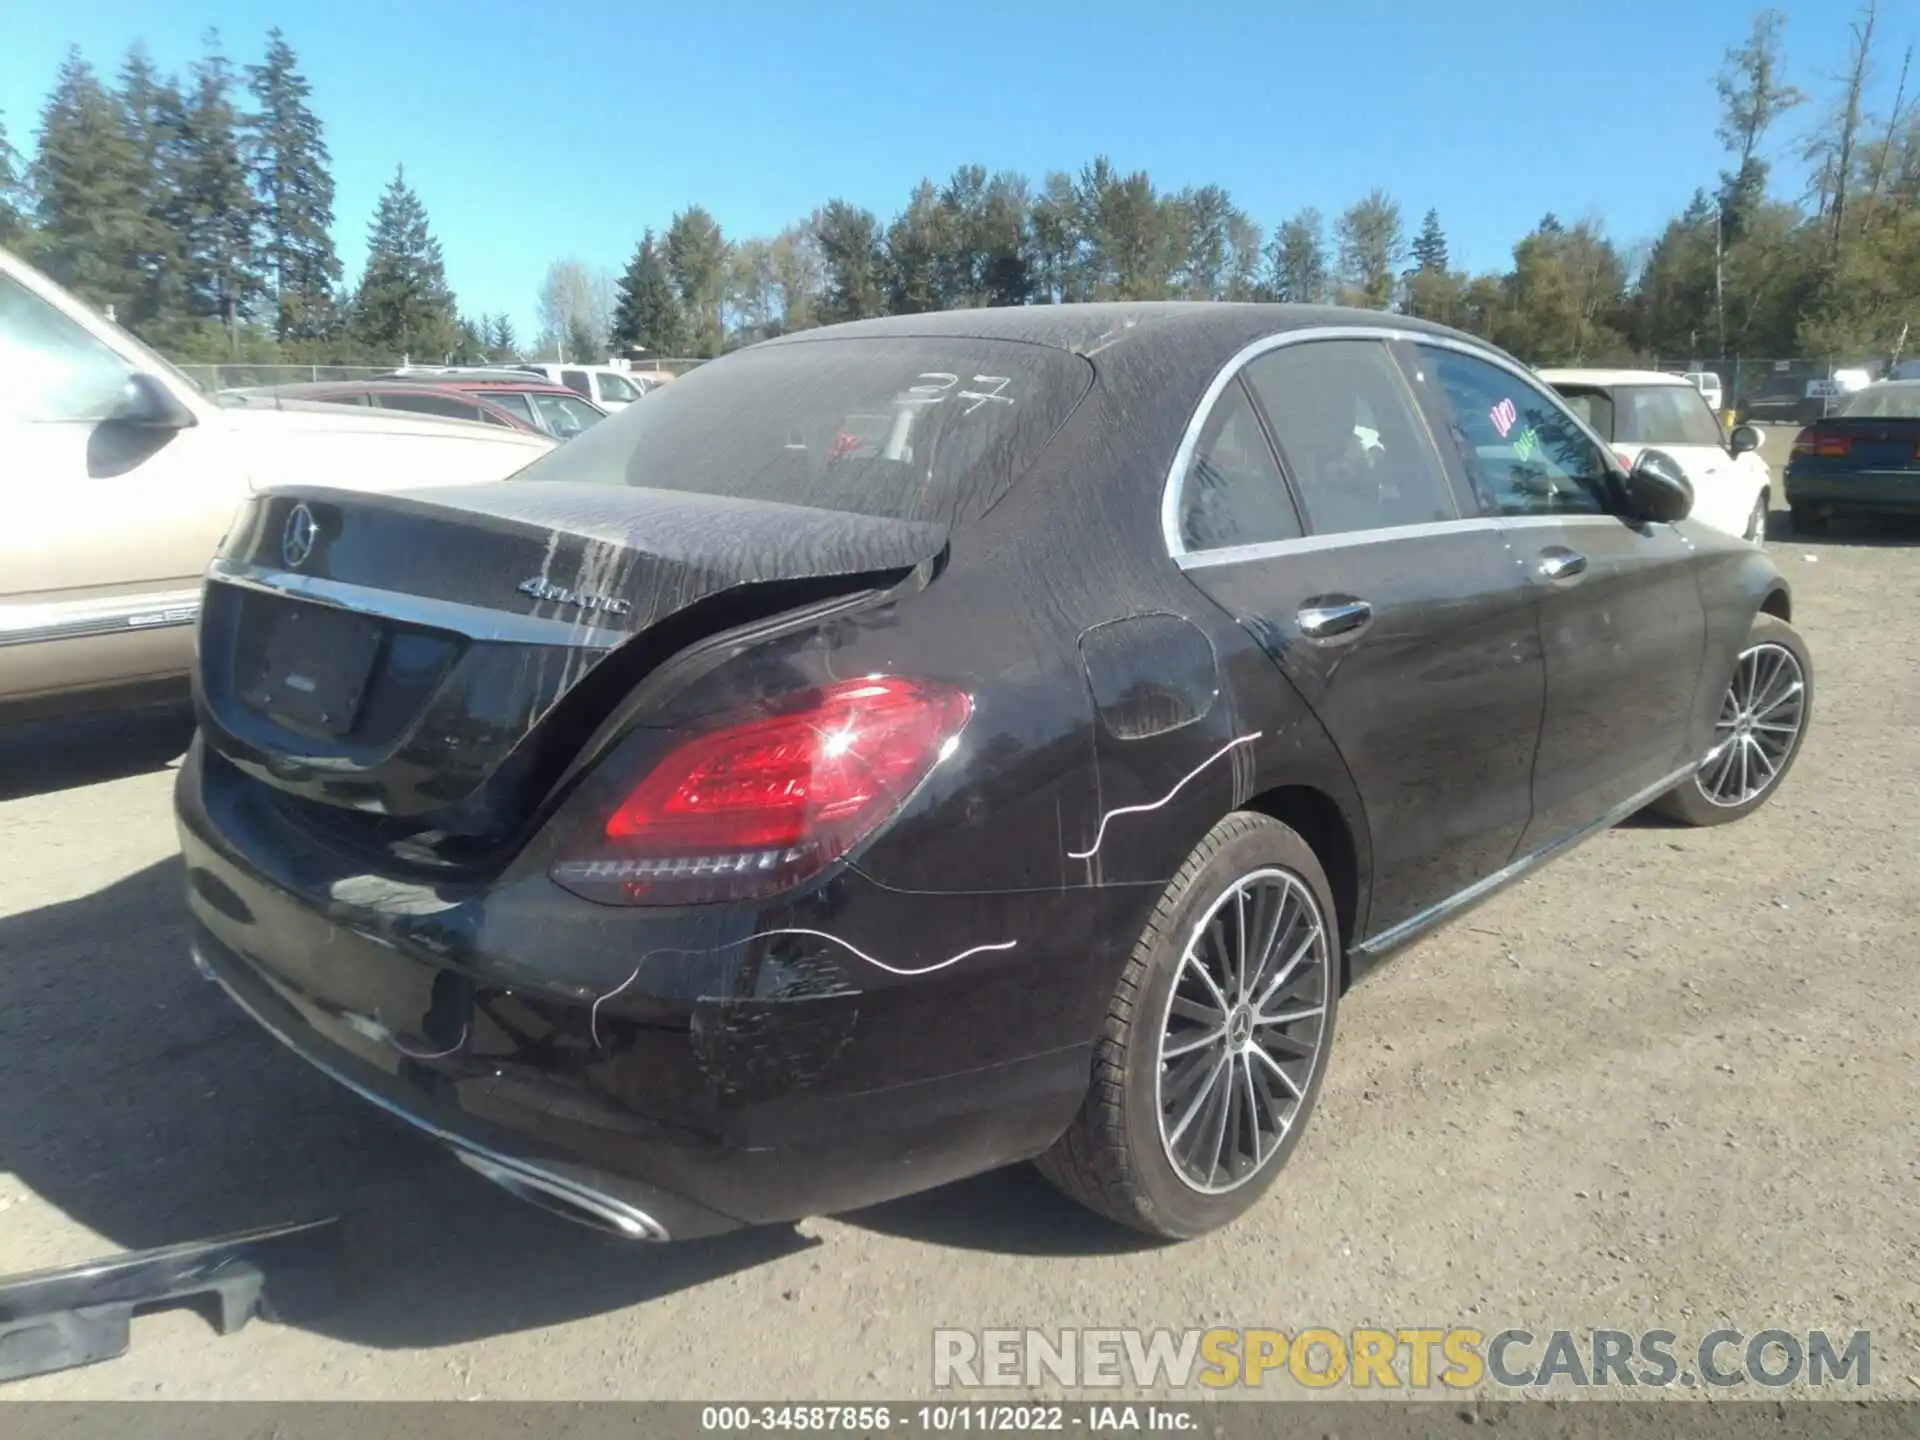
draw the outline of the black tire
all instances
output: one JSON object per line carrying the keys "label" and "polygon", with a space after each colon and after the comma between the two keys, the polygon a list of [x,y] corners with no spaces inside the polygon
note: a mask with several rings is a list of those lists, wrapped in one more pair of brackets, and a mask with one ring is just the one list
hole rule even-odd
{"label": "black tire", "polygon": [[[1070,1197],[1113,1220],[1163,1239],[1190,1239],[1238,1219],[1266,1191],[1297,1145],[1317,1099],[1333,1044],[1341,978],[1341,946],[1334,900],[1322,865],[1297,832],[1268,816],[1236,811],[1221,821],[1197,846],[1158,900],[1117,984],[1095,1052],[1092,1082],[1082,1109],[1065,1134],[1036,1163],[1043,1174]],[[1306,1066],[1291,1116],[1269,1150],[1226,1190],[1208,1191],[1187,1180],[1169,1157],[1160,1111],[1161,1044],[1187,948],[1212,908],[1231,902],[1236,886],[1276,872],[1292,877],[1285,892],[1304,914],[1310,896],[1322,939],[1306,961],[1320,965],[1318,1031],[1311,1056],[1291,1063]],[[1243,1063],[1272,1091],[1276,1089],[1249,1055]],[[1245,1133],[1235,1121],[1233,1151],[1239,1158]],[[1256,1120],[1252,1148],[1257,1156],[1264,1137]],[[1210,1100],[1204,1107],[1210,1124],[1215,1108]],[[1213,1084],[1202,1081],[1197,1090],[1210,1094]],[[1258,1114],[1271,1121],[1271,1105]],[[1235,1071],[1228,1061],[1229,1090]],[[1231,1116],[1220,1117],[1223,1134]],[[1249,1108],[1261,1102],[1249,1093]]]}
{"label": "black tire", "polygon": [[1770,508],[1770,494],[1764,486],[1758,496],[1749,517],[1744,538],[1756,544],[1762,543],[1766,538],[1767,524]]}
{"label": "black tire", "polygon": [[[1771,647],[1789,652],[1800,674],[1796,727],[1774,769],[1761,788],[1732,804],[1709,793],[1713,772],[1705,762],[1681,784],[1654,803],[1653,810],[1671,820],[1693,827],[1720,825],[1746,817],[1776,794],[1799,753],[1813,715],[1814,689],[1813,665],[1804,643],[1791,625],[1770,615],[1757,616],[1741,649],[1742,656]],[[1741,683],[1742,669],[1737,666],[1730,692],[1737,691]],[[1737,697],[1730,693],[1729,700],[1737,704]]]}
{"label": "black tire", "polygon": [[1824,534],[1827,528],[1827,520],[1809,504],[1802,502],[1792,504],[1790,512],[1795,533],[1802,535],[1817,535]]}

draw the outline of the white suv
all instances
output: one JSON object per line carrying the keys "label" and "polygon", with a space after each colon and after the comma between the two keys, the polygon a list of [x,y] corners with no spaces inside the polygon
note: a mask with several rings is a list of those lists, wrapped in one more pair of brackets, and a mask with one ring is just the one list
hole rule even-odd
{"label": "white suv", "polygon": [[0,249],[0,649],[0,718],[184,692],[204,572],[234,514],[255,490],[283,483],[392,491],[499,480],[554,448],[553,439],[480,423],[312,401],[212,397],[154,352],[20,261]]}
{"label": "white suv", "polygon": [[1738,425],[1729,436],[1699,388],[1683,376],[1653,371],[1581,369],[1545,369],[1538,372],[1614,451],[1623,466],[1631,467],[1642,448],[1658,448],[1681,465],[1696,494],[1692,517],[1723,531],[1756,542],[1764,538],[1771,497],[1771,471],[1759,451],[1763,436],[1753,425]]}

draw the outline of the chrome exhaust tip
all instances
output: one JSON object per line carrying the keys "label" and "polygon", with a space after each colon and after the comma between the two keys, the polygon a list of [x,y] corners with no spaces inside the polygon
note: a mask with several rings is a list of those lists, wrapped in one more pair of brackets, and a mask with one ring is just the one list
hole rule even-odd
{"label": "chrome exhaust tip", "polygon": [[563,1179],[462,1148],[454,1148],[455,1156],[463,1165],[516,1198],[562,1218],[626,1240],[662,1242],[669,1240],[668,1230],[651,1216],[627,1203]]}

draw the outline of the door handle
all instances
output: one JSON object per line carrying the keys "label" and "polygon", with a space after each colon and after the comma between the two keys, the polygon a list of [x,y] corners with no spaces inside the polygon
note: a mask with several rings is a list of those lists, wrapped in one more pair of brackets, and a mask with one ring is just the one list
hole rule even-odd
{"label": "door handle", "polygon": [[1322,603],[1305,605],[1297,613],[1297,622],[1306,637],[1318,640],[1356,634],[1372,620],[1373,608],[1367,601],[1355,599],[1348,600],[1330,599]]}
{"label": "door handle", "polygon": [[1573,579],[1584,573],[1588,566],[1587,556],[1570,550],[1556,549],[1543,553],[1538,566],[1540,576],[1549,581],[1560,581]]}

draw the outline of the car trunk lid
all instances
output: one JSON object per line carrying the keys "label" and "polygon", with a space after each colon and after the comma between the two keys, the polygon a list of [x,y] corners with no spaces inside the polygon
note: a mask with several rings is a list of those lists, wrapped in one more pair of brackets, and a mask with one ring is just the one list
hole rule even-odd
{"label": "car trunk lid", "polygon": [[1920,470],[1920,417],[1884,416],[1829,416],[1805,432],[1795,449],[1803,454],[1810,454],[1826,468],[1869,470]]}
{"label": "car trunk lid", "polygon": [[650,667],[703,636],[826,597],[888,584],[939,553],[947,540],[942,526],[724,496],[623,487],[511,482],[385,495],[322,488],[268,492],[242,511],[209,573],[201,624],[198,684],[203,729],[214,752],[343,833],[497,839],[526,813],[530,794],[569,757],[545,742],[557,724],[577,742]]}

